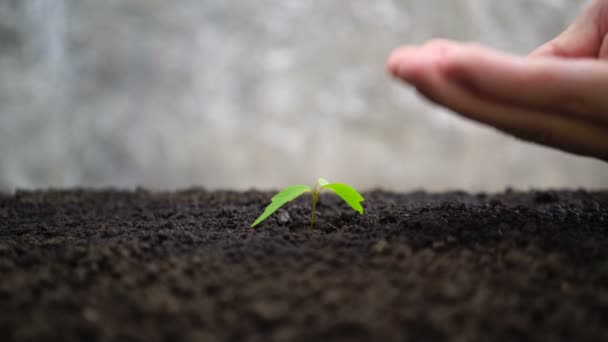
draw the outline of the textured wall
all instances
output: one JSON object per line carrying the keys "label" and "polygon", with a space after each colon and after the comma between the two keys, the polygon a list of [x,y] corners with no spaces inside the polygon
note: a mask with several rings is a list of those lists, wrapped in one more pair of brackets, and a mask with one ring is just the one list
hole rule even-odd
{"label": "textured wall", "polygon": [[419,98],[413,91],[392,81],[385,73],[384,61],[390,50],[403,43],[420,43],[435,36],[478,41],[513,52],[524,53],[558,33],[577,14],[583,0],[374,0],[331,1],[319,0],[180,0],[0,0],[0,189],[77,186],[142,186],[167,189],[198,185],[214,188],[279,187],[291,182],[310,183],[320,176],[347,182],[362,188],[377,186],[399,190],[430,189],[500,190],[506,187],[607,187],[608,165],[525,144],[486,128],[457,118]]}

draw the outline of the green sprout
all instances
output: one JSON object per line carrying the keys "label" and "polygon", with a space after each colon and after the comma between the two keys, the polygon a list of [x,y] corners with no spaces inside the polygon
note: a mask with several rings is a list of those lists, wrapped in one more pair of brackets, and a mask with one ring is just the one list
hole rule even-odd
{"label": "green sprout", "polygon": [[306,192],[311,192],[312,196],[311,228],[314,226],[316,214],[316,208],[320,193],[324,189],[329,189],[333,191],[351,207],[360,214],[363,215],[363,208],[360,202],[364,201],[364,198],[352,187],[346,184],[340,183],[331,183],[323,178],[319,178],[317,182],[312,189],[308,186],[304,185],[295,185],[287,187],[282,190],[271,199],[271,203],[266,207],[264,211],[253,223],[250,227],[254,227],[267,218],[286,203],[295,199]]}

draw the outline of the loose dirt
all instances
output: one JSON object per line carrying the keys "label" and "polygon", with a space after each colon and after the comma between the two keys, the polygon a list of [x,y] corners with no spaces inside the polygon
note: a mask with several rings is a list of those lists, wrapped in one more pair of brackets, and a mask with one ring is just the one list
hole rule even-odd
{"label": "loose dirt", "polygon": [[608,192],[562,191],[507,192],[492,195],[459,193],[432,194],[421,192],[402,194],[377,191],[365,193],[365,216],[360,216],[331,194],[321,196],[316,229],[309,230],[310,197],[296,199],[255,229],[247,228],[269,201],[272,192],[208,192],[201,188],[173,193],[157,193],[144,191],[86,190],[23,192],[0,196],[0,341],[406,341],[608,341]]}

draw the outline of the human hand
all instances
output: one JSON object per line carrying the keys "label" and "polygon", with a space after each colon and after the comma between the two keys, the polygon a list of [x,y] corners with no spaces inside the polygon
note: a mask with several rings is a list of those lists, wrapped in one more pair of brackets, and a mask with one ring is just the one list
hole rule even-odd
{"label": "human hand", "polygon": [[608,161],[608,0],[593,0],[570,27],[555,39],[540,47],[526,58],[503,53],[479,45],[440,40],[432,41],[422,46],[405,46],[398,49],[388,58],[388,68],[394,76],[414,86],[425,97],[466,117],[490,125],[519,138],[571,152]]}

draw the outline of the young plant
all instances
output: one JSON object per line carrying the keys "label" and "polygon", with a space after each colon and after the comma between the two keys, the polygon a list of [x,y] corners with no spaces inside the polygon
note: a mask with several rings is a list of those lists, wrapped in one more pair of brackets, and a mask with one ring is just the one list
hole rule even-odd
{"label": "young plant", "polygon": [[364,198],[352,187],[346,184],[340,183],[329,183],[325,178],[319,178],[317,182],[312,189],[308,186],[304,185],[295,185],[287,187],[282,190],[271,199],[271,203],[266,207],[264,211],[253,223],[250,227],[254,227],[260,223],[272,214],[278,209],[286,203],[295,199],[306,192],[311,192],[312,198],[311,229],[315,224],[316,208],[320,193],[324,189],[332,190],[350,206],[361,215],[363,214],[363,208],[360,202],[364,201]]}

